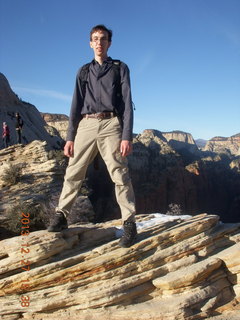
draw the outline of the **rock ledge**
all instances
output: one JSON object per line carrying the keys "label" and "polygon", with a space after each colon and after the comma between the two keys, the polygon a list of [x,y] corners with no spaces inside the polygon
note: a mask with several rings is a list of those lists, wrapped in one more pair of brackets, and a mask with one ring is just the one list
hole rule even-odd
{"label": "rock ledge", "polygon": [[[142,320],[207,319],[212,316],[221,315],[226,319],[234,319],[238,314],[240,294],[239,274],[240,270],[239,242],[240,236],[240,224],[222,224],[216,215],[201,214],[184,220],[181,216],[174,220],[150,225],[144,229],[140,228],[144,221],[153,219],[155,215],[141,216],[137,217],[139,234],[137,243],[128,249],[120,248],[116,236],[117,227],[121,224],[120,219],[103,224],[72,225],[69,229],[61,233],[49,233],[45,230],[33,232],[26,236],[12,238],[1,241],[0,258],[0,289],[1,319],[71,319],[76,318],[86,320],[94,319],[115,320]],[[21,306],[22,299],[29,299],[30,306]],[[29,261],[29,270],[23,271],[22,267]],[[30,287],[24,288],[23,283],[28,283]],[[23,252],[22,248],[30,248]]]}

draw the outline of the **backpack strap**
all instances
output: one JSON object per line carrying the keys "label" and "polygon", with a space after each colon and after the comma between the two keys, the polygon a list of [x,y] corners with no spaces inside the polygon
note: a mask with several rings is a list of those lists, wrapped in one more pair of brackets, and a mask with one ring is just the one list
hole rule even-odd
{"label": "backpack strap", "polygon": [[121,82],[120,81],[120,77],[121,79],[120,73],[120,69],[121,61],[119,60],[112,60],[113,64],[112,62],[112,67],[115,73],[115,75],[117,79],[117,81]]}
{"label": "backpack strap", "polygon": [[116,66],[120,67],[121,61],[116,59],[113,59],[112,61],[115,66],[116,64]]}
{"label": "backpack strap", "polygon": [[120,69],[121,61],[119,60],[112,60],[113,64],[112,62],[112,67],[115,73],[116,78],[120,85],[121,76],[120,75]]}
{"label": "backpack strap", "polygon": [[122,97],[121,80],[121,76],[120,71],[121,61],[116,59],[115,60],[111,60],[113,61],[112,65],[112,69],[115,74],[115,79],[117,87],[116,91],[117,97],[117,102],[116,100],[117,108],[114,109],[116,113],[121,118],[123,111],[124,110],[121,110],[122,101]]}
{"label": "backpack strap", "polygon": [[82,66],[84,67],[81,68],[80,75],[80,84],[83,96],[83,98],[85,97],[86,89],[87,80],[89,71],[89,68],[91,63],[88,63]]}
{"label": "backpack strap", "polygon": [[[117,80],[117,87],[118,85],[117,92],[117,103],[120,109],[120,112],[116,110],[117,114],[121,115],[122,111],[120,107],[121,107],[122,96],[121,85],[121,80],[120,69],[121,61],[119,60],[113,60],[113,65],[115,72],[115,76]],[[133,110],[136,110],[136,108],[134,103],[132,100]]]}

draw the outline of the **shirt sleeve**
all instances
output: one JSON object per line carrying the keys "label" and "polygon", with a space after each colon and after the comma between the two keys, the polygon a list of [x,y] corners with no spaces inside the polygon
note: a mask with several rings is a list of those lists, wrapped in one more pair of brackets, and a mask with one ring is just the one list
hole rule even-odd
{"label": "shirt sleeve", "polygon": [[81,111],[83,107],[83,97],[80,82],[80,75],[81,69],[79,69],[78,74],[77,72],[75,87],[73,95],[70,113],[70,114],[67,135],[66,141],[74,141],[79,123],[82,117],[81,115]]}
{"label": "shirt sleeve", "polygon": [[122,97],[123,109],[122,123],[123,125],[122,140],[125,140],[132,141],[133,132],[133,115],[132,98],[131,93],[130,76],[130,72],[128,66],[122,62],[122,66],[120,70],[121,80]]}

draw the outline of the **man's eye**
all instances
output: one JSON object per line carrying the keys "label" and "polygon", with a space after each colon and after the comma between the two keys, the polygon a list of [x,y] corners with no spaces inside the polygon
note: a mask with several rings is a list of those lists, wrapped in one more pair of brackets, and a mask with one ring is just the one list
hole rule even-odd
{"label": "man's eye", "polygon": [[107,41],[107,38],[105,37],[101,38],[93,38],[93,42],[102,41]]}

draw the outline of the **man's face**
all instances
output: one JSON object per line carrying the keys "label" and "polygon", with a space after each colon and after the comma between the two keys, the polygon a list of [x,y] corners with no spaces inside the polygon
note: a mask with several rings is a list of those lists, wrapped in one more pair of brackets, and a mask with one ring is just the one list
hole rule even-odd
{"label": "man's face", "polygon": [[108,41],[108,33],[104,31],[100,31],[100,30],[93,33],[92,36],[90,43],[90,47],[93,49],[95,57],[96,56],[97,56],[105,58],[107,55],[108,48],[109,48],[111,44],[112,43]]}

